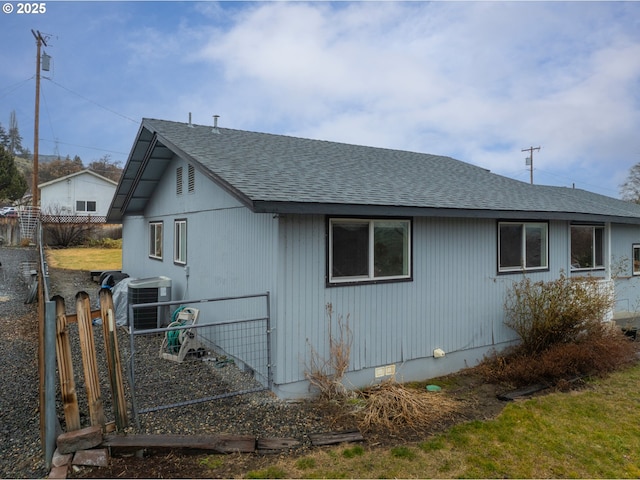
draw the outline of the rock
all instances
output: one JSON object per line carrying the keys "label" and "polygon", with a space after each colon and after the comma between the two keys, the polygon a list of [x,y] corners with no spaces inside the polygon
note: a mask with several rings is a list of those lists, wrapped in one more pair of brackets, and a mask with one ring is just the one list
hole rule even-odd
{"label": "rock", "polygon": [[64,465],[64,466],[53,467],[50,472],[48,478],[53,479],[66,479],[67,474],[68,470],[68,465]]}
{"label": "rock", "polygon": [[73,465],[91,466],[100,467],[107,467],[109,463],[109,457],[108,452],[106,448],[98,448],[100,449],[82,450],[76,452],[73,458]]}
{"label": "rock", "polygon": [[103,439],[101,426],[97,425],[70,432],[66,432],[58,436],[57,443],[58,450],[63,454],[76,452],[80,450],[85,450],[100,445]]}
{"label": "rock", "polygon": [[70,463],[73,457],[73,453],[62,454],[57,448],[54,452],[52,459],[52,463],[53,467],[60,467],[66,465]]}

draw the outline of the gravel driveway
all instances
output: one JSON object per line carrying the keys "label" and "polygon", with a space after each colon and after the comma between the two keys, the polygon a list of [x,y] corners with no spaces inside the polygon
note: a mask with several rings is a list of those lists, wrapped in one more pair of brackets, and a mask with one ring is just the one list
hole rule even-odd
{"label": "gravel driveway", "polygon": [[47,475],[39,439],[38,390],[38,369],[37,365],[38,333],[37,311],[36,304],[24,304],[30,290],[23,279],[22,268],[24,262],[37,262],[37,252],[34,248],[0,247],[0,349],[0,370],[4,379],[0,399],[0,478],[41,478]]}

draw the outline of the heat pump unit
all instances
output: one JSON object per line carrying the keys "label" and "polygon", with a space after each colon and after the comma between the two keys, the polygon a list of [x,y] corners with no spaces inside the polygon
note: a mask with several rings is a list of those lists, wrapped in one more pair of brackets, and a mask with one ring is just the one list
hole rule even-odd
{"label": "heat pump unit", "polygon": [[[128,305],[132,305],[148,303],[165,302],[171,301],[171,279],[163,276],[140,279],[130,281],[128,285]],[[151,307],[141,307],[133,309],[133,318],[128,318],[129,326],[133,325],[134,330],[159,328],[169,323],[170,319],[169,306],[155,306]]]}

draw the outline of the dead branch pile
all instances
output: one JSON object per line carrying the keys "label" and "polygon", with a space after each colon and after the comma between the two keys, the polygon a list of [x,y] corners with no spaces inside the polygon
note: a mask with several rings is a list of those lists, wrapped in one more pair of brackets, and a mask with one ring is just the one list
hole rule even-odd
{"label": "dead branch pile", "polygon": [[461,402],[448,397],[445,393],[423,391],[406,387],[393,381],[388,381],[362,392],[361,395],[367,404],[358,413],[360,429],[364,432],[374,430],[383,429],[392,433],[408,429],[416,430],[432,427],[455,415],[461,409]]}

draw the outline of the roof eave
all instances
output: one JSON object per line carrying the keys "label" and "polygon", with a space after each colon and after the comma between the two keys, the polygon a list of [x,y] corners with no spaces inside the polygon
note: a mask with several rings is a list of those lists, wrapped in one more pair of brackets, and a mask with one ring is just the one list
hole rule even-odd
{"label": "roof eave", "polygon": [[605,222],[635,224],[640,224],[640,217],[631,217],[557,211],[531,211],[509,210],[471,209],[443,208],[411,206],[317,203],[266,201],[254,201],[252,210],[257,213],[288,214],[313,214],[326,215],[399,216],[430,217],[502,219],[537,220],[554,220],[592,222]]}

